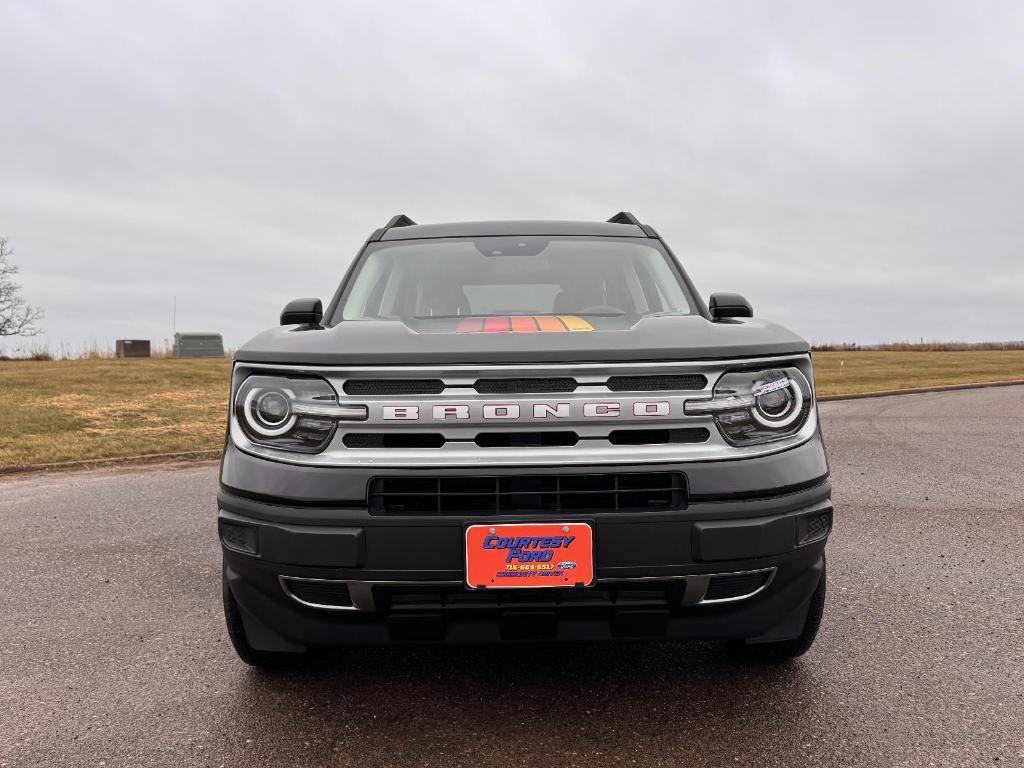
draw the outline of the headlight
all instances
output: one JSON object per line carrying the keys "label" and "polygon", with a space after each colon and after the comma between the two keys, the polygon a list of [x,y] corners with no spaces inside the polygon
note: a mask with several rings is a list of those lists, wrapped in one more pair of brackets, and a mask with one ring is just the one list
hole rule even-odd
{"label": "headlight", "polygon": [[257,444],[285,450],[304,452],[318,452],[328,445],[339,420],[365,420],[367,416],[366,405],[342,406],[338,404],[337,394],[327,381],[312,377],[256,376],[245,378],[234,398],[235,419],[248,439]]}
{"label": "headlight", "polygon": [[715,385],[713,400],[691,401],[686,404],[685,411],[688,415],[712,414],[724,438],[732,445],[740,446],[766,443],[796,434],[806,424],[812,405],[812,394],[809,382],[800,369],[789,367],[767,371],[731,372],[723,375]]}

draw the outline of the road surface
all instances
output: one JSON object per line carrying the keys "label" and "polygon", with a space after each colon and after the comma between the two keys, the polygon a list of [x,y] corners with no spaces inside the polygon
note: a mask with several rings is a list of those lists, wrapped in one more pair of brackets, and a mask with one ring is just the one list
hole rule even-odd
{"label": "road surface", "polygon": [[215,521],[216,467],[198,465],[0,479],[0,766],[439,766],[928,766],[1021,765],[1024,756],[1024,387],[916,395],[823,404],[822,411],[835,484],[836,528],[829,546],[829,593],[822,632],[814,649],[796,664],[769,669],[731,665],[714,645],[357,649],[303,671],[270,675],[253,672],[235,658],[223,631]]}

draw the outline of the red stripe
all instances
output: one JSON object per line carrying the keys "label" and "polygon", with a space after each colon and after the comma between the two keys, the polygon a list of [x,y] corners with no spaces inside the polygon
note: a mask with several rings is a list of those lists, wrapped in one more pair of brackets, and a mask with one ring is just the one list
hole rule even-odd
{"label": "red stripe", "polygon": [[457,333],[478,333],[482,331],[483,321],[481,318],[466,318],[460,322],[457,329]]}
{"label": "red stripe", "polygon": [[497,332],[510,332],[510,320],[508,316],[487,317],[484,323],[484,332],[488,333]]}
{"label": "red stripe", "polygon": [[512,332],[523,333],[531,333],[537,331],[537,326],[533,318],[529,316],[515,316],[511,318],[511,328]]}

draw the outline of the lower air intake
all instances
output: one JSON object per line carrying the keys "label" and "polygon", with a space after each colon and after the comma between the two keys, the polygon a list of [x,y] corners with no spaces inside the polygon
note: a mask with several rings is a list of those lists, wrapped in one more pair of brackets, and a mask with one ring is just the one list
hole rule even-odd
{"label": "lower air intake", "polygon": [[722,600],[734,600],[750,596],[765,586],[771,575],[771,571],[761,571],[760,572],[729,574],[713,576],[710,580],[708,587],[702,602],[706,602]]}
{"label": "lower air intake", "polygon": [[832,516],[831,512],[818,513],[820,514],[808,515],[797,520],[798,540],[798,545],[808,544],[825,538],[830,532],[832,525]]}
{"label": "lower air intake", "polygon": [[256,554],[258,550],[258,531],[254,526],[240,525],[224,521],[220,521],[220,535],[222,543],[227,549],[248,554]]}
{"label": "lower air intake", "polygon": [[352,608],[353,604],[347,583],[339,582],[286,578],[282,580],[285,591],[300,602],[313,607],[344,608]]}
{"label": "lower air intake", "polygon": [[686,507],[686,483],[683,474],[672,472],[651,472],[647,473],[618,473],[481,476],[439,476],[379,477],[371,480],[369,492],[369,512],[375,515],[449,515],[597,513],[680,509]]}

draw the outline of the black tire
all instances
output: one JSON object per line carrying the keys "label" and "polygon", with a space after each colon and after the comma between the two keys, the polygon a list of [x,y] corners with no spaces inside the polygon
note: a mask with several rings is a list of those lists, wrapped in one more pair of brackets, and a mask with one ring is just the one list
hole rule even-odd
{"label": "black tire", "polygon": [[239,658],[247,664],[260,669],[281,669],[299,666],[305,659],[305,653],[288,653],[264,651],[252,648],[248,642],[239,606],[228,585],[226,578],[222,578],[224,612],[228,635],[231,643]]}
{"label": "black tire", "polygon": [[785,662],[800,657],[811,648],[816,638],[822,619],[826,594],[826,565],[824,561],[818,584],[812,596],[802,633],[798,637],[788,640],[774,642],[749,644],[744,641],[732,641],[727,646],[730,657],[737,661],[748,663],[772,664]]}

